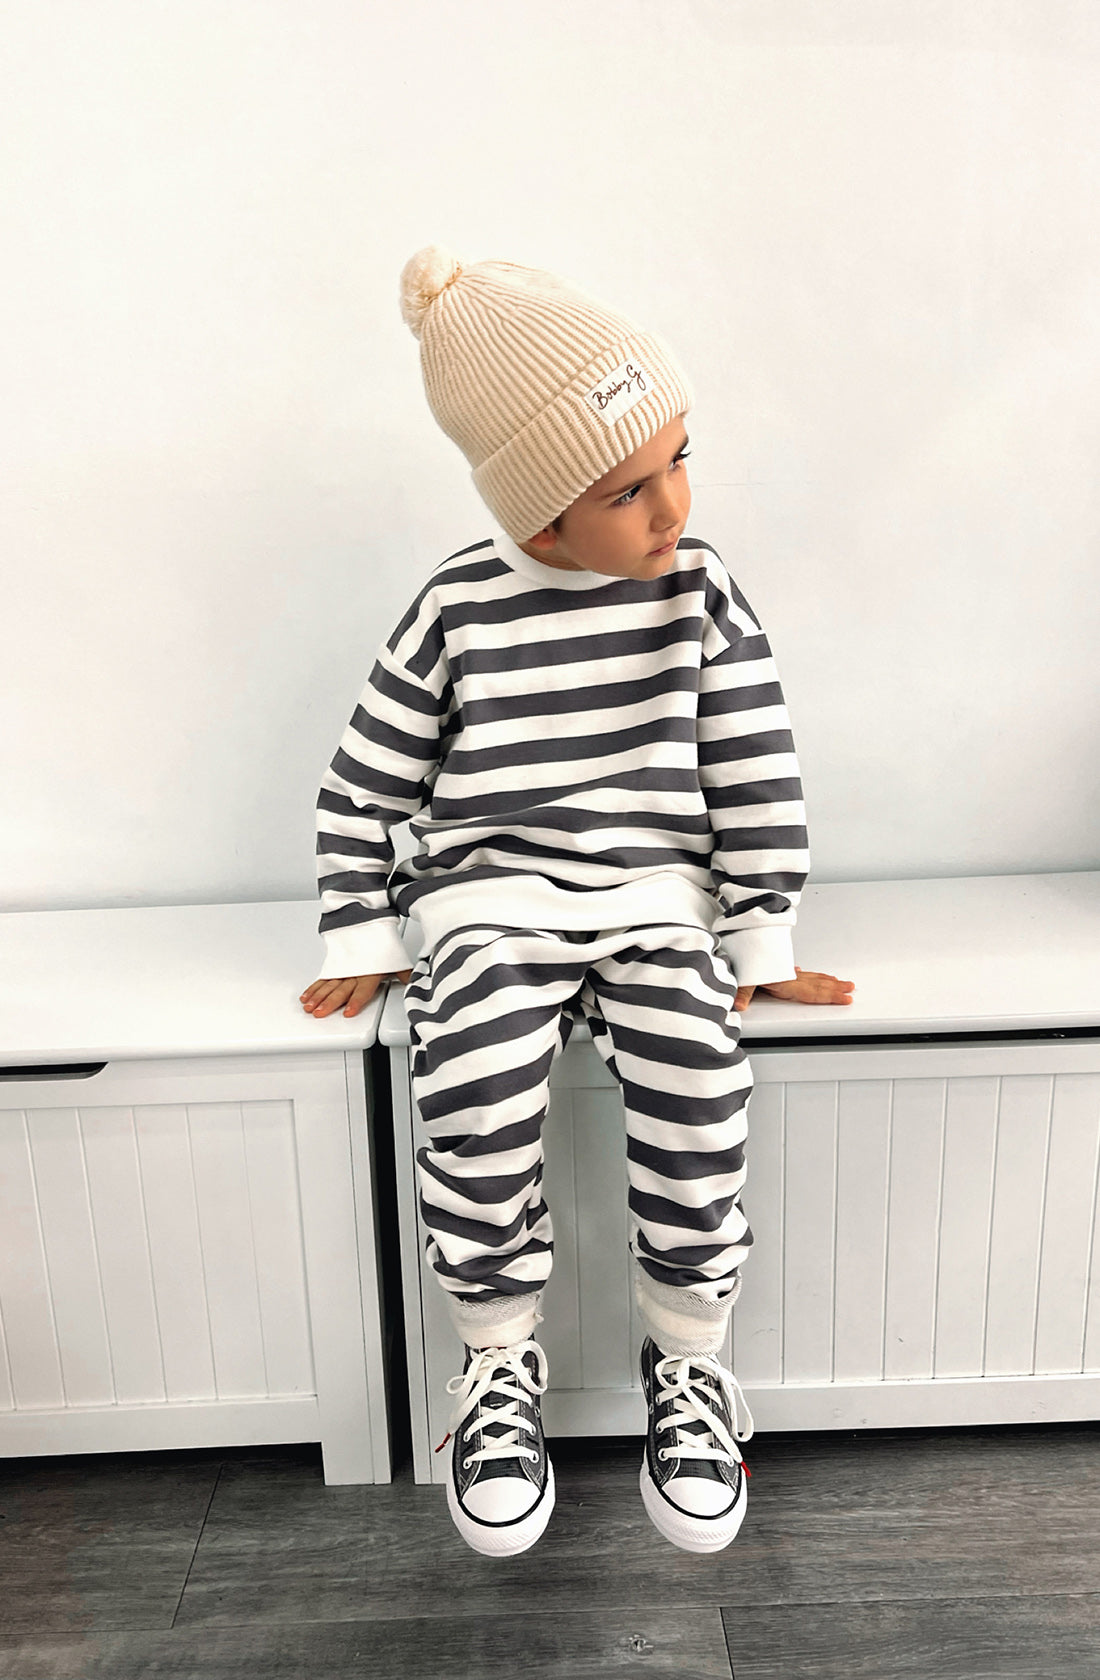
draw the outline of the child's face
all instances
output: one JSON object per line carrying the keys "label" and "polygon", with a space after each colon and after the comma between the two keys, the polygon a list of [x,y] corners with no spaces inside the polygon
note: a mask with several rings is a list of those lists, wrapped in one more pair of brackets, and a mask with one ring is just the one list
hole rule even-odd
{"label": "child's face", "polygon": [[609,473],[594,483],[560,517],[557,532],[551,525],[520,546],[547,565],[568,570],[587,570],[612,577],[647,579],[668,571],[673,563],[676,543],[684,531],[692,499],[684,460],[688,438],[682,415],[665,426],[650,440]]}

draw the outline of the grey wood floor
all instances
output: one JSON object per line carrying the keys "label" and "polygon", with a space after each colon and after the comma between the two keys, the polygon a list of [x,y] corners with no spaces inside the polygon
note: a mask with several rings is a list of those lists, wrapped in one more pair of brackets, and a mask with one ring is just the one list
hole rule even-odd
{"label": "grey wood floor", "polygon": [[1089,1425],[893,1434],[758,1436],[747,1453],[753,1472],[749,1515],[739,1540],[719,1557],[697,1558],[668,1547],[647,1524],[637,1491],[638,1443],[554,1442],[558,1504],[544,1541],[523,1557],[495,1564],[469,1551],[452,1531],[441,1490],[414,1487],[407,1463],[391,1487],[324,1487],[318,1448],[294,1447],[0,1462],[0,1680],[359,1680],[577,1680],[669,1676],[684,1680],[828,1680],[922,1676],[958,1680],[1090,1680],[1100,1678],[1100,1430]]}

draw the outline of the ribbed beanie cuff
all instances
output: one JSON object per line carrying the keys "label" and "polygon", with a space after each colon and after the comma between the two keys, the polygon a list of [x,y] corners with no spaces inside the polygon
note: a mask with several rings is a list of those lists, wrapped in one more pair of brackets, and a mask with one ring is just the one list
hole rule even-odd
{"label": "ribbed beanie cuff", "polygon": [[[693,395],[670,354],[653,335],[639,334],[616,342],[582,369],[569,386],[472,473],[475,486],[513,540],[524,541],[551,522],[588,488],[690,407]],[[588,395],[620,367],[639,380],[642,398],[609,428],[588,403]]]}

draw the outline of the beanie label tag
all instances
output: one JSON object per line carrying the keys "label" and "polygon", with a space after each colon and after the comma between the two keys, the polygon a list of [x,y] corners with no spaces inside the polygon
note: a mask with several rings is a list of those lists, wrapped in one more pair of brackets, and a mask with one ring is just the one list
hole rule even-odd
{"label": "beanie label tag", "polygon": [[651,391],[654,382],[643,366],[637,361],[628,361],[621,364],[604,377],[596,387],[587,393],[587,401],[608,427],[612,426]]}

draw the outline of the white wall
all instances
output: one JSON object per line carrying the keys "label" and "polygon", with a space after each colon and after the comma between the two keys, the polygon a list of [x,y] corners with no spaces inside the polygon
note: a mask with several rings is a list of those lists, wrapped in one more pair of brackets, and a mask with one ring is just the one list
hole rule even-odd
{"label": "white wall", "polygon": [[803,758],[816,880],[1099,867],[1097,460],[1100,400],[1100,9],[1087,0],[461,0],[2,0],[3,310],[0,423],[3,595],[0,907],[36,908],[305,897],[313,893],[312,809],[317,784],[384,634],[437,561],[492,529],[459,454],[432,422],[396,297],[400,265],[426,242],[556,268],[666,334],[695,378],[693,531],[718,546],[771,633]]}

